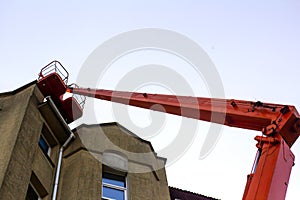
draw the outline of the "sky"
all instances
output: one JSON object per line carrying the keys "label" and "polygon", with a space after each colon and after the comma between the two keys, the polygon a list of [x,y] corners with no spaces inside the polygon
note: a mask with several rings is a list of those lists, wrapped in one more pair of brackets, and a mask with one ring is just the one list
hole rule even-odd
{"label": "sky", "polygon": [[[0,55],[1,61],[0,92],[10,91],[36,79],[40,69],[54,59],[58,60],[66,67],[70,74],[70,82],[76,82],[86,61],[95,49],[113,37],[128,31],[149,28],[154,28],[173,31],[187,37],[199,45],[211,59],[221,79],[225,98],[267,102],[294,105],[300,110],[300,95],[297,91],[298,76],[300,72],[300,2],[295,0],[239,1],[228,0],[222,1],[162,1],[96,1],[90,0],[84,1],[19,1],[0,1]],[[166,168],[169,185],[210,196],[226,200],[241,199],[246,181],[246,175],[250,173],[256,150],[254,137],[262,133],[236,128],[223,127],[221,136],[210,154],[203,159],[199,159],[199,153],[211,124],[206,122],[192,122],[198,124],[193,140],[179,158],[168,164]],[[154,63],[166,66],[180,74],[191,87],[194,95],[210,97],[211,93],[203,75],[202,77],[190,70],[191,66],[179,57],[171,53],[151,50],[127,54],[112,63],[107,73],[112,73],[96,83],[104,89],[114,89],[121,79],[140,66]],[[161,150],[171,142],[167,139],[175,137],[183,118],[165,115],[165,123],[156,135],[147,136],[157,151]],[[152,123],[151,112],[127,107],[130,118],[130,123],[126,120],[118,119],[121,124],[144,138],[143,132],[134,131],[136,126],[142,128]],[[292,172],[286,199],[291,200],[298,199],[300,195],[300,144],[298,140],[292,148],[296,158]],[[84,121],[84,123],[97,123],[116,121],[115,111],[109,103],[93,101],[98,114],[95,121]],[[137,85],[135,89],[155,93],[171,93],[175,89],[161,83]],[[175,48],[177,41],[173,41]]]}

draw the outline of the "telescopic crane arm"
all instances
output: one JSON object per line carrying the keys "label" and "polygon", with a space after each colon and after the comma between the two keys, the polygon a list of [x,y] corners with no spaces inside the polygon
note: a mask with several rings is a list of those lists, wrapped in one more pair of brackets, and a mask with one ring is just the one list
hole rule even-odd
{"label": "telescopic crane arm", "polygon": [[267,103],[238,100],[232,100],[184,96],[167,95],[142,93],[83,88],[74,88],[68,87],[67,92],[91,97],[114,102],[167,113],[230,126],[252,130],[261,131],[264,136],[256,136],[258,152],[251,174],[248,175],[247,182],[244,193],[243,200],[281,200],[285,199],[286,192],[291,170],[294,163],[294,156],[290,149],[297,139],[300,133],[300,124],[299,115],[294,106]]}
{"label": "telescopic crane arm", "polygon": [[72,93],[91,97],[114,102],[167,113],[200,120],[226,125],[228,126],[260,131],[265,135],[270,135],[278,133],[284,138],[286,143],[291,147],[299,136],[300,128],[299,114],[294,106],[256,102],[240,100],[232,100],[197,97],[172,95],[154,94],[131,92],[116,91],[99,89],[72,88],[68,87],[67,91]]}

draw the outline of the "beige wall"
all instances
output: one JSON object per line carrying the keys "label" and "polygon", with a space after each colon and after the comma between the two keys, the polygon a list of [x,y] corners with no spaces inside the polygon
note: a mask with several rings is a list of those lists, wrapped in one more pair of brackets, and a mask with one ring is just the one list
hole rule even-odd
{"label": "beige wall", "polygon": [[[77,139],[65,150],[62,177],[62,185],[60,188],[60,199],[66,199],[71,196],[74,199],[101,199],[101,182],[102,172],[118,171],[117,169],[112,169],[107,171],[103,168],[109,168],[102,163],[103,159],[104,152],[113,152],[124,156],[128,161],[127,170],[119,170],[120,173],[126,174],[128,186],[128,199],[133,200],[147,199],[151,200],[155,197],[156,200],[170,200],[167,180],[164,167],[165,160],[156,156],[150,143],[143,140],[137,137],[132,133],[116,123],[108,123],[99,125],[83,125],[77,128],[76,135]],[[140,152],[146,153],[146,160],[139,157]],[[155,170],[157,166],[161,166],[164,168]],[[134,173],[137,170],[144,173]],[[130,152],[134,152],[133,156]]]}
{"label": "beige wall", "polygon": [[[156,156],[150,143],[139,138],[125,128],[116,123],[110,123],[99,125],[80,125],[75,133],[76,139],[72,141],[64,152],[62,161],[61,178],[59,184],[58,199],[65,200],[70,199],[74,200],[95,199],[101,199],[101,183],[103,170],[112,169],[102,164],[104,153],[111,152],[122,155],[126,161],[122,166],[122,173],[126,175],[128,183],[128,200],[149,199],[153,199],[155,194],[155,199],[160,200],[167,200],[170,198],[164,166],[165,160]],[[51,199],[57,160],[58,156],[58,152],[62,142],[62,138],[57,138],[58,134],[63,134],[53,130],[64,130],[56,128],[60,124],[53,124],[53,121],[47,122],[39,110],[38,106],[43,102],[43,97],[34,82],[12,92],[0,94],[0,142],[0,199],[17,199],[24,200],[26,195],[28,185],[31,181],[42,197],[46,200]],[[38,145],[39,138],[44,126],[47,130],[47,133],[51,140],[52,149],[50,157],[45,156]],[[119,165],[118,160],[108,159],[111,162]],[[137,171],[142,173],[133,173]]]}
{"label": "beige wall", "polygon": [[[30,179],[35,182],[36,176],[43,186],[38,188],[42,194],[48,197],[51,192],[54,168],[45,157],[45,156],[38,147],[38,142],[44,122],[38,110],[37,105],[41,102],[43,98],[39,92],[33,84],[10,93],[0,94],[0,105],[1,109],[0,114],[0,120],[1,124],[0,129],[0,139],[1,143],[0,148],[0,199],[25,199],[25,197]],[[52,154],[56,154],[54,150]]]}

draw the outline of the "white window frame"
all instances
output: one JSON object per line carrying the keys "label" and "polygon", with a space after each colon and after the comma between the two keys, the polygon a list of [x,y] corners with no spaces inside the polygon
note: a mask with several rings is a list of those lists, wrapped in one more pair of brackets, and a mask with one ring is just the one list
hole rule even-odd
{"label": "white window frame", "polygon": [[[124,200],[125,200],[129,199],[127,197],[128,184],[127,183],[127,176],[124,176],[124,179],[125,187],[118,186],[106,183],[103,183],[103,180],[102,183],[102,200],[114,200],[116,199],[106,198],[108,197],[103,197],[103,187],[106,187],[114,189],[121,191],[125,192],[124,193]],[[121,176],[116,174],[111,173],[107,173],[108,174],[112,174],[117,176]],[[103,172],[105,173],[107,172]]]}

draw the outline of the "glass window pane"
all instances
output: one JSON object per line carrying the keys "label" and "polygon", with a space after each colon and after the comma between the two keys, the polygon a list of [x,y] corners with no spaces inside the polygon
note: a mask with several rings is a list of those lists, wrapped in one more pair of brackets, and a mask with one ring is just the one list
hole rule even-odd
{"label": "glass window pane", "polygon": [[105,199],[106,198],[117,200],[122,200],[126,199],[124,197],[124,191],[119,190],[103,186],[102,195]]}
{"label": "glass window pane", "polygon": [[49,147],[44,138],[41,136],[39,140],[39,145],[44,153],[47,155],[48,153]]}
{"label": "glass window pane", "polygon": [[114,174],[103,173],[102,182],[105,183],[118,186],[126,188],[124,187],[126,187],[125,182],[125,177],[123,176],[114,175]]}
{"label": "glass window pane", "polygon": [[104,178],[102,179],[103,183],[105,183],[118,186],[123,187],[125,187],[125,182],[124,181],[114,180],[106,178]]}

